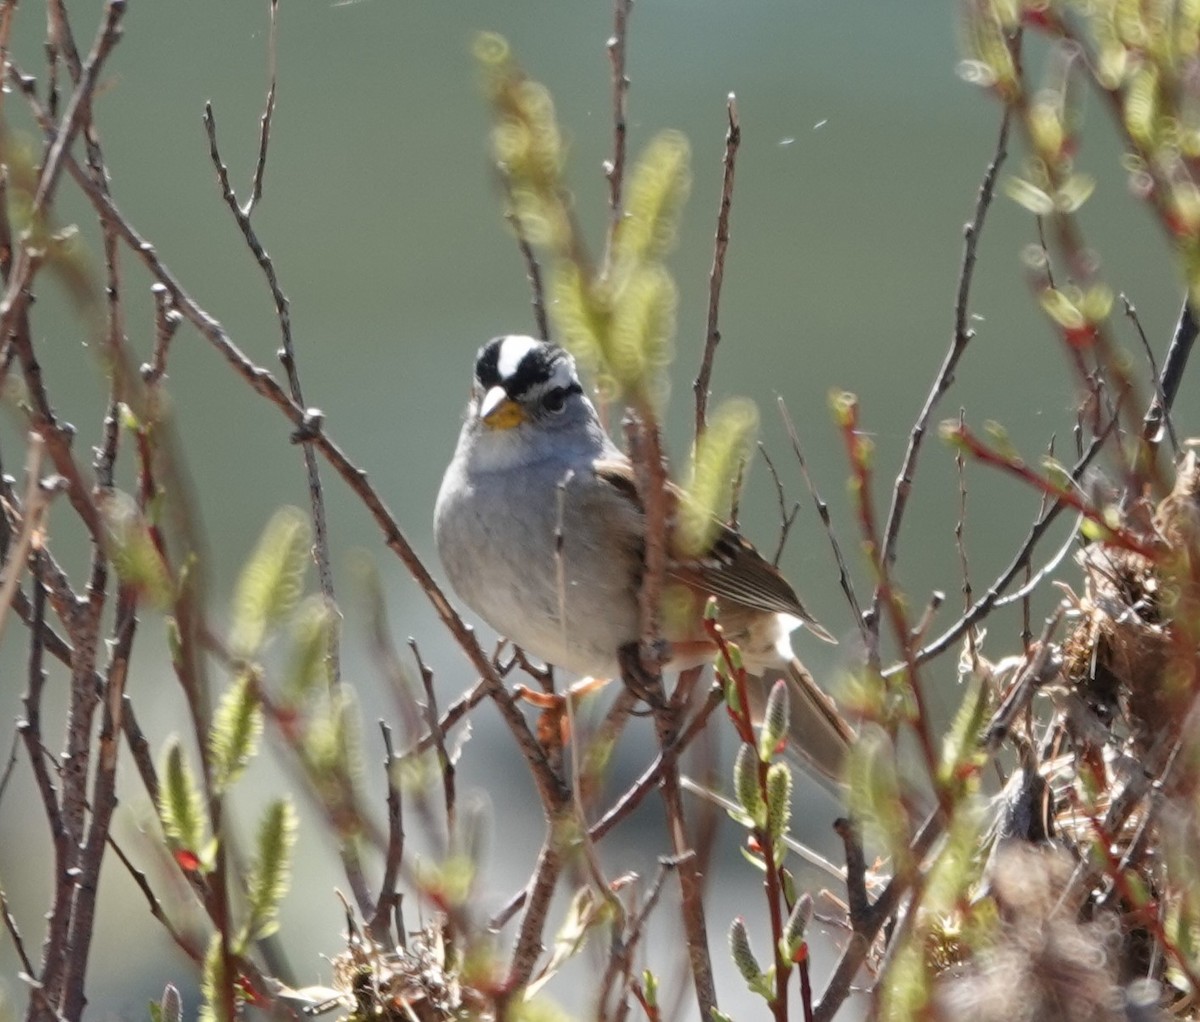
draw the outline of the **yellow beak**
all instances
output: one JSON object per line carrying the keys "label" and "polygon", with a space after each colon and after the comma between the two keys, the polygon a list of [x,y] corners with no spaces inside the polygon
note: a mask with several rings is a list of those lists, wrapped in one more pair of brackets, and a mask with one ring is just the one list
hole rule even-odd
{"label": "yellow beak", "polygon": [[514,428],[526,420],[525,412],[520,405],[509,397],[502,387],[497,386],[490,389],[480,401],[479,410],[480,419],[490,428],[504,430]]}

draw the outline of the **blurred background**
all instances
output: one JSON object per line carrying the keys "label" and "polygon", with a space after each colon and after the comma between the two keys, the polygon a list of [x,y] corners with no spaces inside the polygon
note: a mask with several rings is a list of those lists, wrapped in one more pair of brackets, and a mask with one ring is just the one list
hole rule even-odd
{"label": "blurred background", "polygon": [[[1001,110],[991,97],[956,78],[957,42],[951,5],[819,0],[641,0],[631,18],[628,47],[630,156],[661,128],[679,128],[692,140],[694,183],[672,267],[681,291],[668,439],[678,461],[690,443],[691,382],[701,354],[728,95],[736,92],[742,130],[713,394],[745,394],[759,403],[764,440],[792,498],[804,504],[782,564],[817,617],[840,637],[855,633],[833,560],[774,408],[785,398],[862,593],[867,591],[839,439],[827,409],[830,388],[854,390],[877,446],[875,498],[882,516],[908,432],[950,341],[963,229],[994,147]],[[373,479],[418,549],[434,563],[430,518],[443,467],[454,445],[477,346],[496,333],[534,330],[523,268],[487,163],[488,117],[469,48],[477,30],[500,31],[528,71],[551,88],[570,151],[570,173],[581,220],[599,250],[607,202],[602,163],[611,152],[610,4],[311,0],[282,5],[278,21],[278,99],[264,195],[254,220],[289,297],[306,403],[324,410],[327,431]],[[267,79],[267,3],[163,0],[131,7],[95,106],[117,203],[192,293],[254,361],[277,372],[278,324],[260,273],[220,198],[200,118],[211,99],[225,157],[242,198],[248,191]],[[284,419],[247,387],[197,335],[184,328],[172,347],[168,384],[212,561],[214,617],[222,620],[236,573],[270,515],[281,504],[307,505],[301,458]],[[995,418],[1033,461],[1055,434],[1063,460],[1071,462],[1075,396],[1061,349],[1024,288],[1019,254],[1037,235],[1031,215],[999,196],[984,233],[972,304],[977,335],[934,422],[964,409],[972,427]],[[376,719],[395,716],[395,704],[367,652],[353,560],[364,550],[385,576],[394,633],[418,636],[446,703],[475,677],[347,488],[325,470],[338,595],[345,615],[344,675],[361,704],[370,791],[384,790]],[[1104,108],[1092,104],[1079,165],[1099,182],[1082,218],[1109,285],[1131,298],[1161,359],[1183,293],[1167,247],[1147,212],[1128,194]],[[92,1017],[140,1017],[168,979],[184,985],[188,1016],[197,1006],[192,977],[123,871],[108,864],[89,984]],[[491,836],[482,888],[490,912],[527,876],[543,831],[524,768],[489,707],[480,710],[459,786],[490,806]],[[944,628],[962,607],[954,537],[959,495],[951,451],[929,437],[901,542],[897,576],[915,608],[945,590]],[[280,936],[297,984],[324,982],[344,924],[333,888],[344,885],[335,850],[298,794],[303,833]],[[59,413],[78,427],[80,460],[98,435],[107,388],[64,295],[47,280],[39,286],[35,338]],[[0,809],[0,879],[29,948],[39,949],[51,885],[48,838],[22,753]],[[966,534],[973,585],[981,593],[1012,556],[1038,506],[1038,496],[988,470],[969,465]],[[768,946],[757,875],[737,854],[737,830],[724,826],[712,866],[710,924],[725,1010],[745,1010],[748,996],[722,951],[729,920],[744,913],[760,950]],[[156,750],[183,721],[181,696],[163,657],[162,620],[145,613],[129,689]],[[649,876],[667,843],[656,804],[605,842],[611,875],[632,867]],[[741,506],[746,535],[772,550],[780,521],[770,475],[756,462]],[[27,633],[10,621],[1,653],[0,721],[19,717]],[[797,793],[797,836],[837,857],[829,826],[838,808],[818,791]],[[154,340],[146,280],[126,258],[129,345],[145,359]],[[126,770],[116,833],[136,857],[153,813],[132,773]],[[30,3],[19,9],[13,50],[26,73],[44,76],[42,12]],[[86,551],[63,506],[52,515],[48,542],[78,585],[86,578]],[[263,761],[236,794],[248,822],[256,805],[293,788],[289,775]],[[802,640],[801,655],[829,685],[854,664],[854,642],[828,648]],[[61,223],[79,222],[97,271],[102,267],[91,216],[68,183],[56,210]],[[9,1018],[26,1000],[8,940],[0,940],[0,988]],[[679,986],[669,898],[653,954],[669,990]],[[958,702],[952,655],[927,677],[942,720]],[[19,474],[25,441],[11,408],[0,426],[4,471]],[[1018,617],[995,617],[984,650],[997,657],[1018,649]],[[611,791],[647,761],[650,731],[637,731]],[[1197,433],[1197,405],[1186,381],[1177,418],[1183,435]],[[1119,312],[1114,326],[1144,380],[1144,359]],[[74,4],[80,47],[92,40],[94,10]],[[15,95],[6,105],[12,127],[37,140]],[[50,699],[46,739],[55,750],[62,737]],[[818,987],[833,952],[816,947]],[[1039,562],[1066,536],[1066,523],[1044,544]]]}

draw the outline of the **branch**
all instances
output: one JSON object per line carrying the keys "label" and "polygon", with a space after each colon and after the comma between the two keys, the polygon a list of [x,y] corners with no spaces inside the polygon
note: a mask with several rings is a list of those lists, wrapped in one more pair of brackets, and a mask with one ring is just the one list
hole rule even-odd
{"label": "branch", "polygon": [[1103,510],[1094,506],[1067,486],[1061,485],[1043,477],[1028,467],[1021,459],[990,447],[965,426],[954,426],[947,430],[948,440],[961,446],[976,459],[1011,474],[1043,494],[1071,507],[1099,528],[1104,536],[1105,542],[1142,555],[1153,561],[1158,554],[1149,541],[1142,538],[1128,528],[1110,525]]}
{"label": "branch", "polygon": [[706,699],[686,727],[672,744],[659,752],[656,758],[644,772],[588,830],[588,836],[591,841],[598,841],[636,809],[648,793],[659,784],[669,758],[678,758],[705,727],[713,711],[723,703],[724,697],[719,686],[714,685],[710,690]]}
{"label": "branch", "polygon": [[[917,651],[915,660],[919,665],[942,653],[968,630],[985,618],[997,604],[1007,588],[1028,563],[1037,544],[1060,514],[1068,505],[1066,501],[1056,499],[1038,516],[1022,544],[1009,564],[993,582],[984,595],[943,634]],[[1069,476],[1072,483],[1078,483],[1117,424],[1115,416],[1100,434],[1096,435],[1087,449],[1074,465]],[[898,664],[883,670],[884,677],[890,677],[905,667]]]}
{"label": "branch", "polygon": [[28,955],[19,929],[13,916],[4,890],[0,887],[0,913],[3,917],[5,927],[8,931],[15,950],[21,962],[25,975],[32,980],[36,975],[36,971]]}
{"label": "branch", "polygon": [[1180,447],[1173,421],[1166,402],[1159,369],[1151,346],[1138,316],[1136,308],[1123,292],[1119,297],[1126,316],[1133,324],[1148,361],[1155,390],[1155,395],[1143,419],[1143,440],[1148,444],[1155,445],[1161,442],[1163,425],[1168,433],[1174,455],[1178,456]]}
{"label": "branch", "polygon": [[[91,487],[85,483],[70,451],[71,432],[57,421],[45,391],[28,329],[16,329],[23,322],[31,299],[29,286],[45,258],[34,243],[20,243],[6,278],[6,285],[0,303],[0,338],[11,339],[28,385],[32,424],[46,439],[48,452],[58,472],[67,479],[70,502],[96,544],[102,541],[102,529],[98,512],[91,498]],[[69,155],[69,146],[88,117],[101,69],[120,37],[120,23],[125,11],[125,0],[109,0],[99,33],[60,122],[51,129],[51,140],[28,215],[36,234],[46,229],[48,211],[64,168],[74,162]],[[29,84],[17,75],[10,62],[9,69],[20,88],[28,94]]]}
{"label": "branch", "polygon": [[526,270],[527,281],[530,287],[532,308],[538,337],[544,340],[550,340],[550,332],[545,302],[544,287],[540,265],[526,234],[512,202],[512,186],[510,178],[502,176],[501,180],[509,199],[505,218],[513,230]]}
{"label": "branch", "polygon": [[730,93],[727,102],[727,128],[723,165],[723,182],[714,243],[713,259],[709,277],[709,297],[705,347],[699,371],[693,384],[695,403],[694,437],[698,439],[706,427],[706,414],[712,369],[716,349],[721,339],[718,323],[719,308],[726,253],[729,241],[729,223],[735,175],[737,152],[740,144],[741,134],[735,95]]}
{"label": "branch", "polygon": [[633,0],[614,0],[614,31],[607,43],[607,48],[612,70],[613,144],[612,158],[605,163],[604,172],[609,185],[610,220],[608,234],[607,252],[611,254],[613,238],[622,217],[622,195],[626,153],[627,120],[626,116],[627,96],[630,82],[626,72],[626,48],[627,24]]}
{"label": "branch", "polygon": [[268,41],[268,64],[269,84],[264,111],[260,119],[260,134],[258,156],[253,175],[251,195],[242,211],[248,219],[262,196],[271,128],[276,99],[277,73],[277,22],[278,0],[269,0],[270,19]]}
{"label": "branch", "polygon": [[383,534],[385,543],[400,559],[481,678],[488,696],[496,702],[524,757],[544,798],[550,798],[564,782],[550,771],[545,756],[519,710],[508,699],[493,664],[478,643],[473,632],[452,607],[379,494],[369,482],[365,471],[356,466],[324,431],[321,420],[292,400],[267,370],[254,364],[236,345],[218,321],[190,296],[150,244],[136,231],[113,202],[92,182],[75,161],[67,157],[65,163],[69,173],[97,209],[112,218],[121,236],[151,274],[166,287],[176,308],[215,349],[250,388],[273,404],[303,435],[304,442],[314,445],[370,513]]}
{"label": "branch", "polygon": [[[368,933],[377,944],[387,947],[394,906],[398,904],[399,896],[395,889],[403,856],[405,841],[403,818],[403,802],[396,778],[396,762],[390,727],[381,719],[380,725],[385,751],[384,767],[387,781],[388,839],[380,891],[372,917],[367,923]],[[403,941],[404,933],[397,932],[398,940]]]}
{"label": "branch", "polygon": [[820,495],[812,481],[795,426],[781,395],[777,404],[804,479],[830,543],[839,572],[839,583],[854,614],[855,620],[864,644],[869,646],[871,637],[852,583],[845,559],[832,524],[827,504]]}
{"label": "branch", "polygon": [[[894,876],[871,908],[862,930],[855,933],[839,960],[822,996],[813,1013],[814,1022],[831,1022],[850,992],[854,980],[872,944],[885,923],[895,912],[901,899],[911,886],[913,870]],[[931,849],[943,830],[943,814],[936,809],[926,819],[910,844],[910,861],[919,862]]]}
{"label": "branch", "polygon": [[[1006,157],[1011,115],[1011,109],[1006,107],[1001,122],[993,157],[985,173],[979,189],[973,218],[964,228],[964,246],[956,293],[953,334],[949,349],[910,434],[909,442],[894,487],[884,533],[880,562],[885,572],[890,573],[897,556],[897,543],[903,516],[911,490],[922,443],[937,404],[953,382],[957,364],[975,334],[969,325],[969,302],[979,238],[993,197],[999,170]],[[868,626],[877,634],[879,609],[882,595],[877,586],[868,613]]]}
{"label": "branch", "polygon": [[781,558],[790,532],[801,506],[798,501],[793,504],[790,511],[787,506],[785,492],[778,472],[764,444],[759,440],[757,447],[767,466],[775,489],[779,510],[781,524],[779,538],[771,562],[777,568]]}
{"label": "branch", "polygon": [[561,828],[567,821],[556,814],[546,820],[546,833],[534,872],[527,886],[524,901],[526,909],[515,944],[506,984],[507,990],[516,991],[527,984],[542,950],[542,934],[558,879],[564,864],[561,847]]}
{"label": "branch", "polygon": [[1193,345],[1200,330],[1189,299],[1184,300],[1177,323],[1156,387],[1157,394],[1143,420],[1143,437],[1152,443],[1165,420],[1170,425],[1170,411],[1174,403]]}
{"label": "branch", "polygon": [[[281,333],[281,348],[278,354],[287,376],[291,399],[298,406],[305,407],[295,354],[290,315],[290,303],[280,286],[273,262],[259,240],[251,223],[250,215],[261,194],[263,168],[265,164],[271,117],[275,100],[274,43],[276,1],[271,2],[271,55],[272,73],[266,108],[262,117],[262,131],[258,165],[254,177],[254,193],[243,208],[239,206],[218,147],[214,112],[210,102],[205,105],[204,123],[209,144],[210,156],[217,174],[224,200],[265,277],[274,302]],[[329,550],[329,540],[323,492],[316,455],[309,445],[303,444],[303,449],[314,534],[313,552],[322,596],[331,614],[336,615],[336,604]],[[326,655],[331,685],[336,687],[341,681],[338,629],[332,628]],[[306,412],[309,421],[319,416],[319,411],[312,409]]]}

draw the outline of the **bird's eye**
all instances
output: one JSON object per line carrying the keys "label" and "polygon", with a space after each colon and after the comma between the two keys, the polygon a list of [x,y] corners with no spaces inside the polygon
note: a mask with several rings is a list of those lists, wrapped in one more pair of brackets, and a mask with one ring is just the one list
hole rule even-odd
{"label": "bird's eye", "polygon": [[542,399],[542,405],[545,410],[554,413],[561,413],[565,407],[566,399],[566,392],[564,388],[560,387],[555,387],[546,393]]}

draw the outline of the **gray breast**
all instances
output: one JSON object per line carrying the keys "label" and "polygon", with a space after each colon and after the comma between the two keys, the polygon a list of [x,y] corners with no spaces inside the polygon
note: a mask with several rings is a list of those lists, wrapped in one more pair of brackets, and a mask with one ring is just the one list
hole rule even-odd
{"label": "gray breast", "polygon": [[611,676],[615,673],[618,647],[637,638],[637,582],[640,566],[639,513],[585,467],[572,472],[565,465],[543,463],[524,467],[520,472],[467,472],[460,463],[448,470],[434,515],[438,552],[455,592],[488,624],[536,657],[575,673]]}

